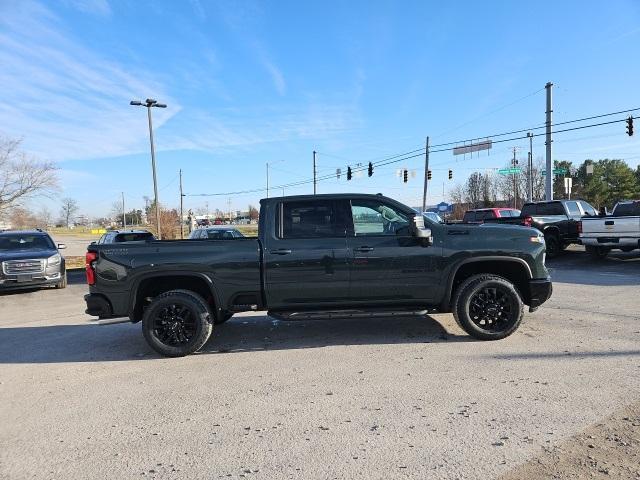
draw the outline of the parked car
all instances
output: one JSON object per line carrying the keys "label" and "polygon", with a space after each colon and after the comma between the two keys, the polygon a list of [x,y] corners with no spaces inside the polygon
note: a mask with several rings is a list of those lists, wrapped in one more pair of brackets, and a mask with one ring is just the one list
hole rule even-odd
{"label": "parked car", "polygon": [[443,219],[436,213],[427,211],[428,212],[423,212],[422,215],[427,219],[433,221],[431,222],[440,223],[444,223]]}
{"label": "parked car", "polygon": [[102,235],[100,239],[95,244],[106,244],[126,242],[143,242],[155,240],[154,234],[146,230],[112,230],[114,231],[109,231]]}
{"label": "parked car", "polygon": [[244,236],[238,229],[221,226],[219,227],[214,227],[197,229],[192,231],[189,236],[189,239],[224,239],[243,238]]}
{"label": "parked car", "polygon": [[115,249],[105,245],[90,245],[86,257],[86,270],[90,293],[85,296],[88,314],[117,323],[123,321],[142,322],[142,331],[150,347],[165,356],[181,356],[197,351],[210,337],[213,326],[229,319],[235,312],[266,310],[270,316],[283,320],[312,319],[322,317],[384,317],[423,314],[429,311],[452,312],[460,326],[473,337],[485,340],[501,339],[513,333],[521,323],[524,304],[532,311],[551,297],[552,284],[544,264],[545,246],[542,234],[534,229],[508,225],[478,224],[425,224],[422,216],[409,207],[380,195],[352,194],[329,194],[262,199],[258,238],[206,241],[169,241],[132,244],[125,249]]}
{"label": "parked car", "polygon": [[555,200],[550,201],[530,202],[524,204],[519,217],[509,218],[487,219],[486,222],[515,224],[534,227],[544,234],[548,257],[554,257],[560,254],[569,244],[581,244],[579,232],[580,221],[586,217],[597,217],[597,211],[584,200]]}
{"label": "parked car", "polygon": [[594,218],[586,218],[582,220],[580,238],[585,247],[587,252],[597,258],[605,258],[611,250],[618,249],[627,252],[640,248],[640,200],[619,202],[616,204],[611,215]]}
{"label": "parked car", "polygon": [[486,220],[500,218],[520,218],[520,210],[509,208],[482,208],[480,209],[474,209],[466,211],[463,217],[463,223],[475,223],[473,222],[481,223]]}
{"label": "parked car", "polygon": [[24,231],[8,231],[0,232],[0,261],[1,265],[0,278],[0,290],[10,289],[31,288],[43,286],[52,286],[59,289],[67,287],[67,279],[64,259],[59,251],[67,247],[63,244],[56,245],[48,234],[41,230],[26,230]]}

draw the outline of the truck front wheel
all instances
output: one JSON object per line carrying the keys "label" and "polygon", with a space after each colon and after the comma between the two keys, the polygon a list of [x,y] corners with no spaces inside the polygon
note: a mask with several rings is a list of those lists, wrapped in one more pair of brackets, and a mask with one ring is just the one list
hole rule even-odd
{"label": "truck front wheel", "polygon": [[519,326],[523,317],[523,303],[519,293],[513,284],[504,278],[496,275],[482,274],[470,277],[459,286],[454,297],[452,308],[454,317],[463,330],[474,338],[485,340],[495,340],[505,338],[514,332]]}
{"label": "truck front wheel", "polygon": [[162,355],[170,357],[178,357],[190,354],[200,349],[210,337],[212,330],[212,314],[205,300],[196,293],[186,290],[171,290],[156,297],[145,310],[142,321],[142,328],[145,339],[151,348]]}

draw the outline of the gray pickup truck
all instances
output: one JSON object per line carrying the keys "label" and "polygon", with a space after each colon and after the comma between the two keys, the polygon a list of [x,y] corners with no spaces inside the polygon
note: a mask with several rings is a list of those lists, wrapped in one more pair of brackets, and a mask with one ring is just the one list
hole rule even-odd
{"label": "gray pickup truck", "polygon": [[265,310],[273,317],[289,320],[334,317],[415,315],[430,312],[452,312],[461,327],[475,338],[488,340],[505,338],[516,330],[522,320],[524,304],[533,310],[548,299],[553,289],[545,263],[544,236],[536,229],[509,225],[450,225],[430,222],[405,205],[380,195],[336,194],[272,198],[261,201],[258,238],[238,238],[226,240],[176,241],[90,245],[86,257],[86,270],[90,293],[85,297],[88,313],[103,319],[126,317],[123,321],[142,322],[143,334],[151,347],[165,356],[182,356],[200,349],[210,336],[214,324],[224,323],[236,312]]}

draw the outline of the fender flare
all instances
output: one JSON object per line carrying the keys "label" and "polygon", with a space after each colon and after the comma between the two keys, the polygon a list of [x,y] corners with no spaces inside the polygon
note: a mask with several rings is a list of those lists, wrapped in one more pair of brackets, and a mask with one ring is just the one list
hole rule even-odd
{"label": "fender flare", "polygon": [[[156,278],[178,276],[196,278],[205,281],[211,293],[215,303],[214,314],[217,318],[221,309],[221,297],[212,279],[205,273],[182,270],[173,270],[171,271],[165,271],[149,272],[136,277],[130,290],[129,303],[129,312],[131,312],[131,317],[135,311],[136,301],[140,284],[144,281],[152,278]],[[135,319],[131,318],[132,321]]]}
{"label": "fender flare", "polygon": [[480,257],[476,257],[466,258],[457,263],[450,272],[447,281],[447,288],[440,307],[445,311],[448,311],[452,296],[453,296],[453,282],[458,272],[461,267],[468,264],[488,261],[497,262],[504,262],[517,263],[524,267],[529,279],[534,278],[529,264],[524,259],[517,257],[493,256],[482,256]]}

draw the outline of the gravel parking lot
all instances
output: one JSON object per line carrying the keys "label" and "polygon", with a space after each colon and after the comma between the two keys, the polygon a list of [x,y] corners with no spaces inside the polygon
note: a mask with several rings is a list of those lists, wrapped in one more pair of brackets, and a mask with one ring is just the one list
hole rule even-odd
{"label": "gravel parking lot", "polygon": [[[496,342],[477,342],[461,332],[450,314],[421,318],[280,322],[261,314],[244,314],[217,328],[202,353],[179,359],[160,358],[145,345],[139,325],[97,326],[84,312],[83,295],[87,290],[82,273],[71,273],[69,288],[0,295],[0,479],[168,478],[210,479],[215,478],[494,478],[527,472],[525,462],[568,444],[582,445],[573,438],[640,402],[640,256],[619,254],[596,263],[577,248],[549,264],[554,282],[554,297],[534,314],[528,314],[521,328],[512,337]],[[640,448],[637,442],[621,446],[630,462],[600,459],[600,464],[574,467],[579,477],[605,475],[609,478],[635,478]],[[592,443],[608,442],[590,433]],[[637,440],[640,418],[633,425]],[[618,466],[600,468],[607,461]]]}

